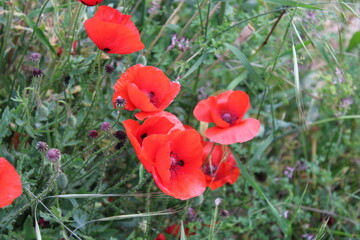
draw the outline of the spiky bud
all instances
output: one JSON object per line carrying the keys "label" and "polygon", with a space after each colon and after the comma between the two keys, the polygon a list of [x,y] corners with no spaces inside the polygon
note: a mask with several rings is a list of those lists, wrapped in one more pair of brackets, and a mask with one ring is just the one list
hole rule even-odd
{"label": "spiky bud", "polygon": [[36,62],[36,63],[40,61],[41,57],[41,54],[37,53],[38,52],[34,52],[30,54],[30,59],[32,62]]}
{"label": "spiky bud", "polygon": [[93,139],[97,138],[98,136],[98,132],[95,130],[90,130],[89,133],[89,137]]}
{"label": "spiky bud", "polygon": [[43,74],[42,70],[38,68],[34,68],[32,72],[33,77],[41,77]]}
{"label": "spiky bud", "polygon": [[106,131],[110,130],[111,126],[112,125],[108,122],[104,122],[100,125],[102,126],[100,127],[102,131]]}
{"label": "spiky bud", "polygon": [[46,152],[48,150],[48,146],[46,142],[39,141],[36,145],[36,149],[40,152]]}

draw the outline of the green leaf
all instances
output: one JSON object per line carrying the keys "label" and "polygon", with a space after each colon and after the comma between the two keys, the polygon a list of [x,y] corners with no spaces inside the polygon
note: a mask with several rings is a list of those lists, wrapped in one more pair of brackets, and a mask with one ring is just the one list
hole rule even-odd
{"label": "green leaf", "polygon": [[204,53],[195,63],[184,75],[182,78],[183,79],[185,79],[187,77],[196,70],[198,69],[198,68],[202,63],[208,55],[208,53]]}
{"label": "green leaf", "polygon": [[358,46],[360,42],[360,31],[356,32],[355,32],[352,37],[350,41],[347,49],[346,50],[347,52],[351,52],[350,51]]}
{"label": "green leaf", "polygon": [[281,217],[278,211],[266,196],[260,187],[249,173],[244,165],[239,159],[238,157],[234,155],[234,157],[240,169],[242,174],[246,180],[256,191],[260,196],[262,198],[267,202],[269,208],[280,228],[285,235],[286,237],[287,233],[287,225]]}
{"label": "green leaf", "polygon": [[322,9],[314,6],[298,2],[294,1],[286,0],[264,0],[267,2],[282,5],[293,7],[301,7],[309,9],[319,10],[323,10]]}

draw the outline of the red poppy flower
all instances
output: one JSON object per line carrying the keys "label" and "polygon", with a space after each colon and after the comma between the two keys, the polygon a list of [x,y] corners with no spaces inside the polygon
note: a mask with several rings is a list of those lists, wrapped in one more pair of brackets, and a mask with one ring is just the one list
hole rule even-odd
{"label": "red poppy flower", "polygon": [[157,186],[165,193],[176,198],[184,200],[201,195],[205,189],[206,185],[204,173],[201,171],[203,149],[200,134],[194,130],[185,130],[187,131],[174,130],[166,135],[156,134],[146,137],[143,141],[143,149],[148,158],[154,163],[152,174]]}
{"label": "red poppy flower", "polygon": [[151,117],[146,119],[142,125],[138,122],[134,120],[130,119],[123,121],[124,127],[129,139],[132,144],[137,155],[139,159],[147,171],[151,173],[152,169],[154,165],[153,159],[149,159],[142,149],[143,140],[147,137],[153,134],[167,134],[172,130],[182,128],[182,125],[180,121],[176,124],[167,118],[165,117]]}
{"label": "red poppy flower", "polygon": [[96,44],[98,48],[108,53],[125,54],[129,54],[143,49],[144,45],[140,39],[140,35],[135,25],[130,19],[132,15],[125,15],[121,13],[117,10],[113,8],[106,6],[100,6],[97,11],[93,18],[91,18],[85,21],[85,29],[90,39]]}
{"label": "red poppy flower", "polygon": [[248,95],[242,91],[234,91],[230,90],[216,96],[212,96],[207,99],[200,101],[196,106],[193,112],[196,119],[205,122],[213,122],[216,126],[206,130],[205,134],[211,141],[222,144],[231,144],[239,142],[242,143],[251,140],[256,136],[260,129],[260,122],[256,119],[250,118],[243,120],[244,115],[250,107],[250,101]]}
{"label": "red poppy flower", "polygon": [[104,0],[77,0],[87,6],[93,6],[98,4],[102,2]]}
{"label": "red poppy flower", "polygon": [[0,208],[4,207],[11,204],[14,200],[22,194],[22,186],[21,182],[20,177],[13,166],[4,158],[0,158]]}
{"label": "red poppy flower", "polygon": [[170,81],[160,69],[150,66],[144,66],[139,64],[131,67],[119,78],[114,86],[113,104],[116,109],[116,99],[125,99],[126,103],[124,109],[132,111],[138,108],[143,111],[135,115],[140,118],[144,118],[149,115],[148,113],[154,114],[162,111],[169,106],[179,92],[180,90],[180,84]]}
{"label": "red poppy flower", "polygon": [[164,234],[162,233],[158,234],[158,236],[154,239],[157,240],[166,240],[166,238]]}
{"label": "red poppy flower", "polygon": [[204,142],[203,147],[204,145],[204,153],[203,158],[205,163],[203,169],[206,179],[207,186],[212,190],[214,190],[222,186],[227,183],[233,184],[238,178],[240,174],[240,169],[236,166],[236,162],[229,148],[225,146],[216,145],[210,142]]}

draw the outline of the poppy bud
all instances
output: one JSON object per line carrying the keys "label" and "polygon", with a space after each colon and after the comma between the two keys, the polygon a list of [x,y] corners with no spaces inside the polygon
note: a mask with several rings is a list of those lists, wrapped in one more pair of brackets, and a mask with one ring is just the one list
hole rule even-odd
{"label": "poppy bud", "polygon": [[48,109],[42,104],[37,108],[37,111],[40,117],[44,118],[48,118],[47,117],[49,113]]}
{"label": "poppy bud", "polygon": [[77,122],[77,120],[75,116],[73,115],[71,115],[68,119],[68,123],[71,127],[75,127],[75,126]]}
{"label": "poppy bud", "polygon": [[41,77],[43,74],[42,70],[38,68],[34,68],[32,72],[33,77]]}
{"label": "poppy bud", "polygon": [[64,188],[66,187],[68,183],[68,179],[65,173],[62,172],[57,178],[56,180],[57,182],[58,187],[60,188]]}
{"label": "poppy bud", "polygon": [[53,148],[49,150],[46,155],[47,159],[51,162],[55,162],[60,161],[61,157],[61,153],[60,150],[56,149],[57,148]]}
{"label": "poppy bud", "polygon": [[136,62],[136,64],[141,64],[145,66],[146,66],[147,62],[147,60],[145,56],[141,54],[140,54],[137,59]]}
{"label": "poppy bud", "polygon": [[46,142],[39,141],[36,145],[36,149],[40,152],[44,152],[48,150],[48,146]]}

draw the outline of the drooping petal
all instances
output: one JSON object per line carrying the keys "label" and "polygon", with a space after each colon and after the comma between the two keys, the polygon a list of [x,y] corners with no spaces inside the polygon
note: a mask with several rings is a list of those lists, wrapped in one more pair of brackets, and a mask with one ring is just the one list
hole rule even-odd
{"label": "drooping petal", "polygon": [[174,124],[174,127],[171,129],[174,130],[178,129],[181,130],[185,130],[184,126],[180,120],[173,114],[169,112],[165,111],[161,111],[159,112],[140,112],[136,114],[135,115],[136,118],[141,121],[147,118],[158,117],[164,117]]}
{"label": "drooping petal", "polygon": [[220,187],[221,187],[227,183],[232,184],[234,184],[240,175],[240,170],[236,167],[237,168],[230,169],[225,172],[228,173],[224,176],[220,177],[221,176],[217,177],[214,178],[208,175],[204,175],[206,176],[207,186],[213,191]]}
{"label": "drooping petal", "polygon": [[20,177],[13,166],[4,158],[0,158],[0,208],[10,205],[14,200],[22,194],[22,184],[20,178]]}
{"label": "drooping petal", "polygon": [[158,176],[157,171],[153,172],[153,176],[156,184],[163,192],[178,199],[184,200],[195,197],[201,195],[204,191],[206,187],[206,183],[204,173],[199,169],[194,169],[193,173],[180,172],[176,172],[176,176],[172,177],[169,185],[165,185]]}
{"label": "drooping petal", "polygon": [[213,127],[206,130],[205,135],[212,141],[224,145],[236,143],[242,143],[248,141],[252,139],[256,136],[260,129],[260,122],[255,119],[249,118],[244,120],[239,124],[232,126],[228,128]]}

